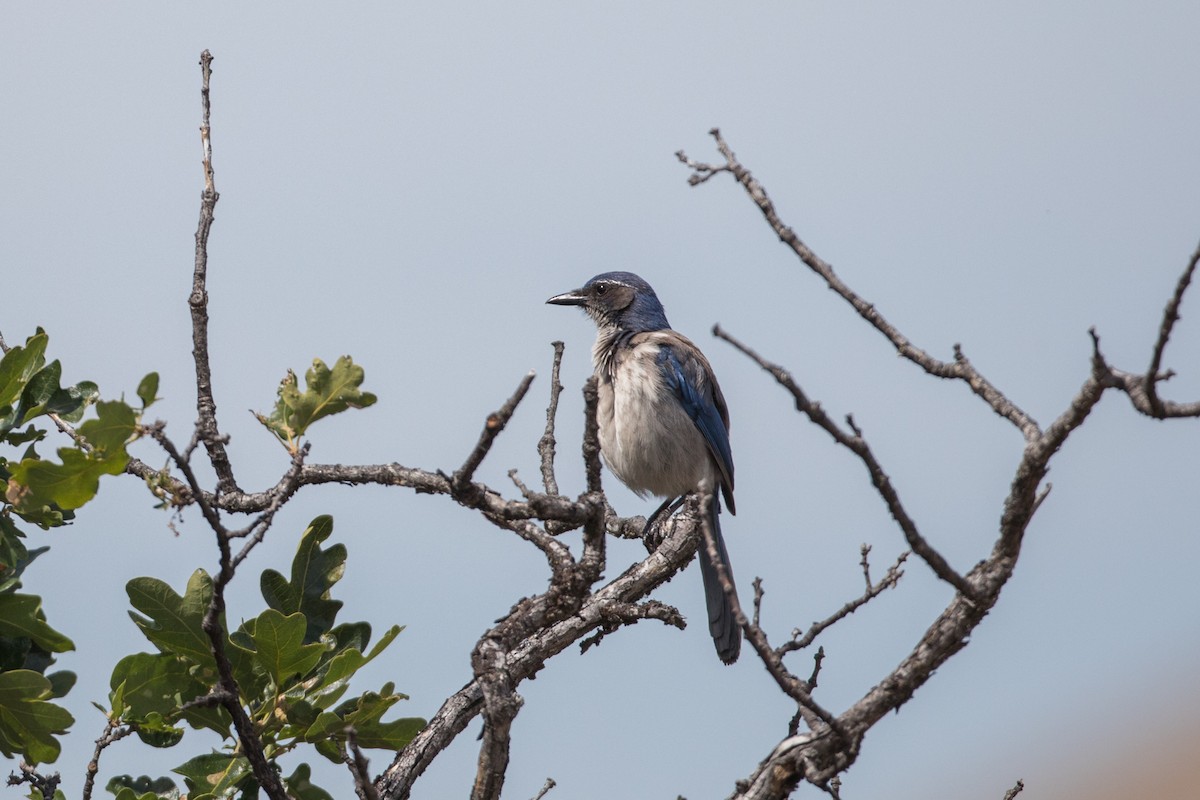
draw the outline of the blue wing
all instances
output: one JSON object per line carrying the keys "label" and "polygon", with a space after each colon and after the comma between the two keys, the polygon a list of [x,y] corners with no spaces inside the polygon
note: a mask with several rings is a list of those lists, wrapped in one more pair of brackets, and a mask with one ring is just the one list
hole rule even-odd
{"label": "blue wing", "polygon": [[728,414],[724,399],[711,368],[703,355],[692,343],[681,337],[675,344],[660,344],[657,361],[664,379],[702,435],[721,474],[722,494],[731,513],[735,513],[733,498],[734,469],[728,433]]}

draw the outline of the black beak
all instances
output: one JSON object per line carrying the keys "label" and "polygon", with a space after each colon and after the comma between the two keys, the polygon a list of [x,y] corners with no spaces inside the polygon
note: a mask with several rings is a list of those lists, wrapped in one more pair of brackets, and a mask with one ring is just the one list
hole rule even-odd
{"label": "black beak", "polygon": [[550,304],[572,306],[580,306],[585,305],[587,300],[582,290],[575,290],[551,297],[545,303]]}

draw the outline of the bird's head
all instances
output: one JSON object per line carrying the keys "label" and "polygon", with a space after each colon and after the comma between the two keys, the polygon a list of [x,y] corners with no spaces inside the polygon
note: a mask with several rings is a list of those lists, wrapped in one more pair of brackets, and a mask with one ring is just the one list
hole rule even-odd
{"label": "bird's head", "polygon": [[669,328],[664,309],[651,286],[638,275],[627,272],[607,272],[593,277],[582,288],[554,296],[547,300],[548,304],[580,306],[600,327],[611,327],[636,332],[660,330]]}

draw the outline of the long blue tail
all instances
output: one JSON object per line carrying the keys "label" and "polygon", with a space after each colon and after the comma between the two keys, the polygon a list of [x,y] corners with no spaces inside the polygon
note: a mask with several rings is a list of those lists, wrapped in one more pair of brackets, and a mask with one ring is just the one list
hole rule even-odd
{"label": "long blue tail", "polygon": [[[710,632],[720,659],[726,664],[733,664],[739,658],[741,643],[741,631],[736,622],[731,604],[723,590],[716,569],[709,559],[707,548],[701,538],[699,559],[705,594]],[[722,534],[719,520],[720,512],[718,499],[714,496],[710,504],[710,521],[720,559],[731,581],[734,577]]]}

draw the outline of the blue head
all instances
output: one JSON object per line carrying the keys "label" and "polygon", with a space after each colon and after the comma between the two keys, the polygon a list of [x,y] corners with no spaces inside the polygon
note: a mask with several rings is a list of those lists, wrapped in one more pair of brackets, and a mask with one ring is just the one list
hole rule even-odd
{"label": "blue head", "polygon": [[554,296],[545,302],[552,304],[581,306],[600,328],[616,328],[624,331],[637,332],[662,330],[670,327],[662,305],[652,287],[638,275],[629,272],[615,271],[600,274],[592,278],[582,288]]}

